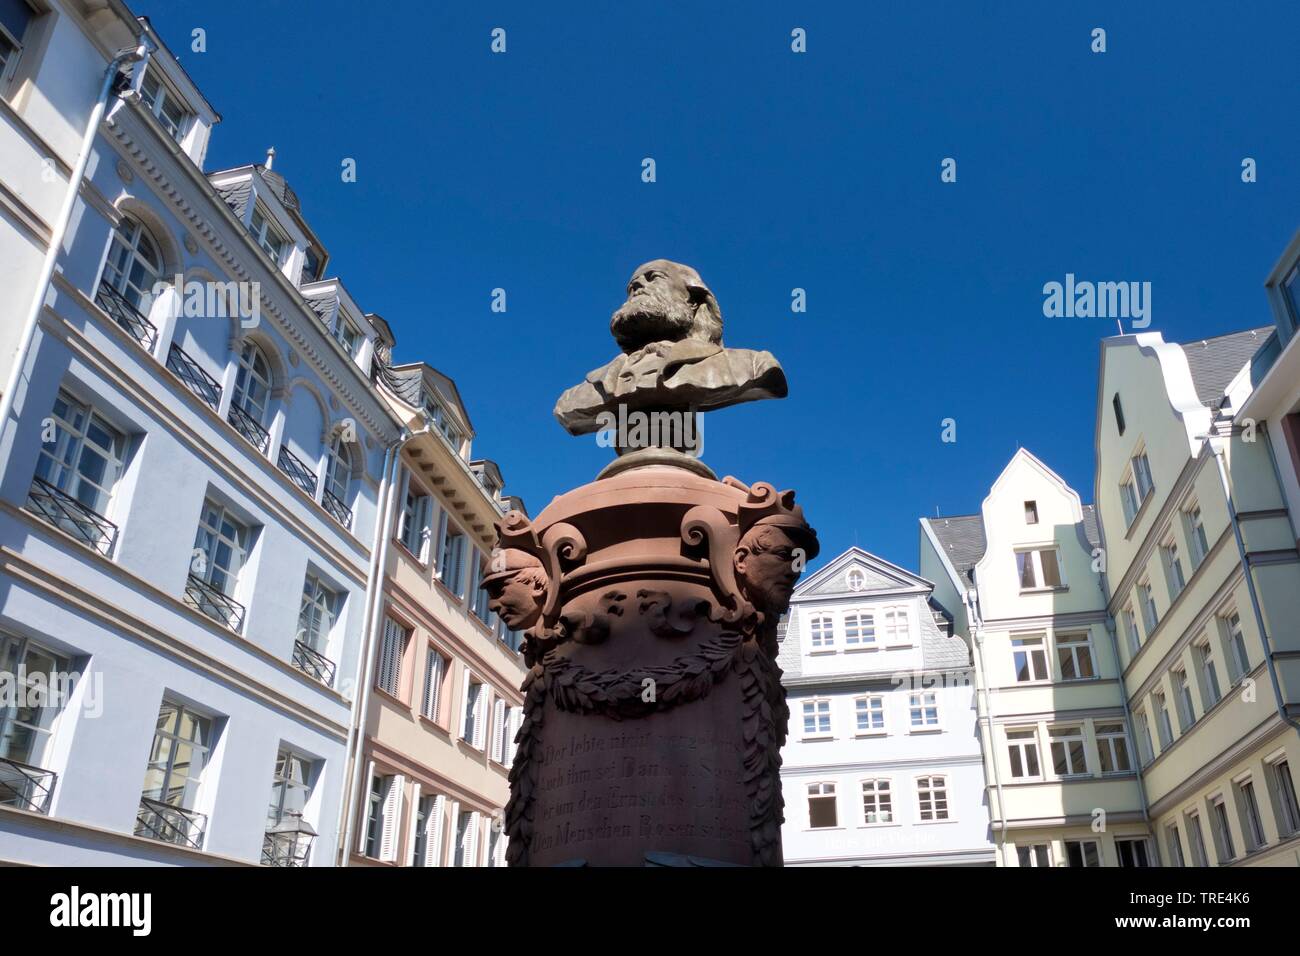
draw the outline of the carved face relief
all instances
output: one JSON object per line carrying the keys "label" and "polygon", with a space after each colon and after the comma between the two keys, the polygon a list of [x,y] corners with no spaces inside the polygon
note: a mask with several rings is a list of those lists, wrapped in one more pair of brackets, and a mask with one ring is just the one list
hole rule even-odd
{"label": "carved face relief", "polygon": [[524,568],[510,575],[483,582],[489,598],[489,609],[497,614],[511,630],[525,630],[537,623],[544,605],[547,584],[544,572],[539,568]]}
{"label": "carved face relief", "polygon": [[747,599],[757,608],[770,616],[778,616],[787,610],[797,581],[801,572],[795,569],[797,544],[785,530],[771,525],[755,527],[743,537],[736,548],[734,562],[737,577]]}
{"label": "carved face relief", "polygon": [[691,330],[695,321],[695,309],[692,303],[687,275],[679,265],[665,260],[655,260],[639,267],[628,282],[626,302],[612,315],[610,330],[623,351],[629,353],[655,341],[681,341]]}

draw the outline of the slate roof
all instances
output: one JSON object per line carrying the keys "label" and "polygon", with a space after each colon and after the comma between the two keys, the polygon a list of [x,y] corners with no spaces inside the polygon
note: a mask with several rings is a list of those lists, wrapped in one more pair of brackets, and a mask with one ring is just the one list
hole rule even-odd
{"label": "slate roof", "polygon": [[258,164],[255,168],[260,172],[264,180],[280,201],[285,208],[290,210],[301,211],[301,204],[295,192],[288,186],[284,177],[280,174],[262,164]]}
{"label": "slate roof", "polygon": [[1272,330],[1271,325],[1180,344],[1187,359],[1193,382],[1199,401],[1217,412],[1224,402],[1224,390],[1231,381],[1252,358]]}
{"label": "slate roof", "polygon": [[220,197],[241,221],[246,210],[251,193],[251,180],[246,179],[228,186],[218,186],[214,187]]}

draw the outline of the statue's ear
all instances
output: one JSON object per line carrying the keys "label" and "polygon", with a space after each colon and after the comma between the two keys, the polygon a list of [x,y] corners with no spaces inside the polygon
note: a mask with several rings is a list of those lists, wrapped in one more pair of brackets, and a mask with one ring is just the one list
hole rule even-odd
{"label": "statue's ear", "polygon": [[749,554],[749,548],[741,546],[737,548],[734,553],[733,562],[735,568],[737,572],[743,574],[745,566],[745,562]]}

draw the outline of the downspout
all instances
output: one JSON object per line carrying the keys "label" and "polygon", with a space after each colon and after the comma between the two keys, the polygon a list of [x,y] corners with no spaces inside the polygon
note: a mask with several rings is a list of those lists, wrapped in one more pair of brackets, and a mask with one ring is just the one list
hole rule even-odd
{"label": "downspout", "polygon": [[400,451],[411,439],[429,432],[428,424],[415,433],[403,426],[400,437],[387,448],[384,461],[379,518],[376,522],[376,537],[371,550],[371,561],[367,579],[365,620],[366,625],[357,662],[355,704],[351,723],[349,756],[351,769],[346,781],[342,807],[343,837],[340,844],[339,866],[348,867],[356,823],[357,798],[362,765],[361,754],[376,655],[373,651],[383,609],[382,580],[391,538],[393,514],[393,497],[400,471]]}
{"label": "downspout", "polygon": [[984,636],[982,622],[976,607],[977,599],[967,592],[963,599],[971,620],[977,660],[977,690],[983,701],[983,716],[988,744],[987,759],[993,770],[995,791],[997,795],[1000,830],[995,833],[998,852],[1002,859],[1002,865],[1006,867],[1006,813],[996,745],[994,738],[985,662],[983,651]]}
{"label": "downspout", "polygon": [[0,429],[4,428],[13,412],[16,391],[26,365],[44,304],[85,173],[94,142],[121,65],[144,60],[154,46],[147,38],[141,37],[141,44],[133,50],[125,49],[118,52],[107,66],[96,103],[89,118],[58,216],[54,223],[35,292],[30,305],[3,394],[0,398]]}
{"label": "downspout", "polygon": [[1218,436],[1196,436],[1203,440],[1214,455],[1246,583],[1254,617],[1264,646],[1266,662],[1274,692],[1277,711],[1280,718],[1300,733],[1300,723],[1286,714],[1281,686],[1273,656],[1272,643],[1266,628],[1231,490],[1230,482],[1222,448],[1213,438]]}

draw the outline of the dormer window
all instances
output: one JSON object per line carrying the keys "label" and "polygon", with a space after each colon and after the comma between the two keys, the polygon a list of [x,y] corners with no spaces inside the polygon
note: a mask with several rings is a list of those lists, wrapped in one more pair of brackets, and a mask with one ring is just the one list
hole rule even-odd
{"label": "dormer window", "polygon": [[255,240],[278,267],[288,242],[286,238],[279,232],[260,208],[255,208],[249,226],[249,231]]}
{"label": "dormer window", "polygon": [[351,323],[340,308],[335,321],[335,326],[332,334],[335,339],[350,356],[355,355],[358,342],[361,338],[361,333],[357,327]]}
{"label": "dormer window", "polygon": [[301,273],[299,284],[302,285],[317,281],[320,276],[321,260],[319,255],[315,249],[309,247],[305,251],[304,262]]}
{"label": "dormer window", "polygon": [[142,100],[172,138],[179,142],[183,136],[187,112],[177,95],[166,86],[155,72],[149,71],[145,74],[141,87]]}
{"label": "dormer window", "polygon": [[432,394],[425,392],[423,408],[435,425],[448,441],[455,451],[459,454],[464,435],[451,419],[450,415],[439,401]]}
{"label": "dormer window", "polygon": [[1290,316],[1293,327],[1300,325],[1300,264],[1292,268],[1282,284],[1286,303],[1290,311]]}
{"label": "dormer window", "polygon": [[35,15],[35,11],[23,0],[11,0],[0,4],[0,93],[12,77],[22,50],[22,42],[28,26]]}

